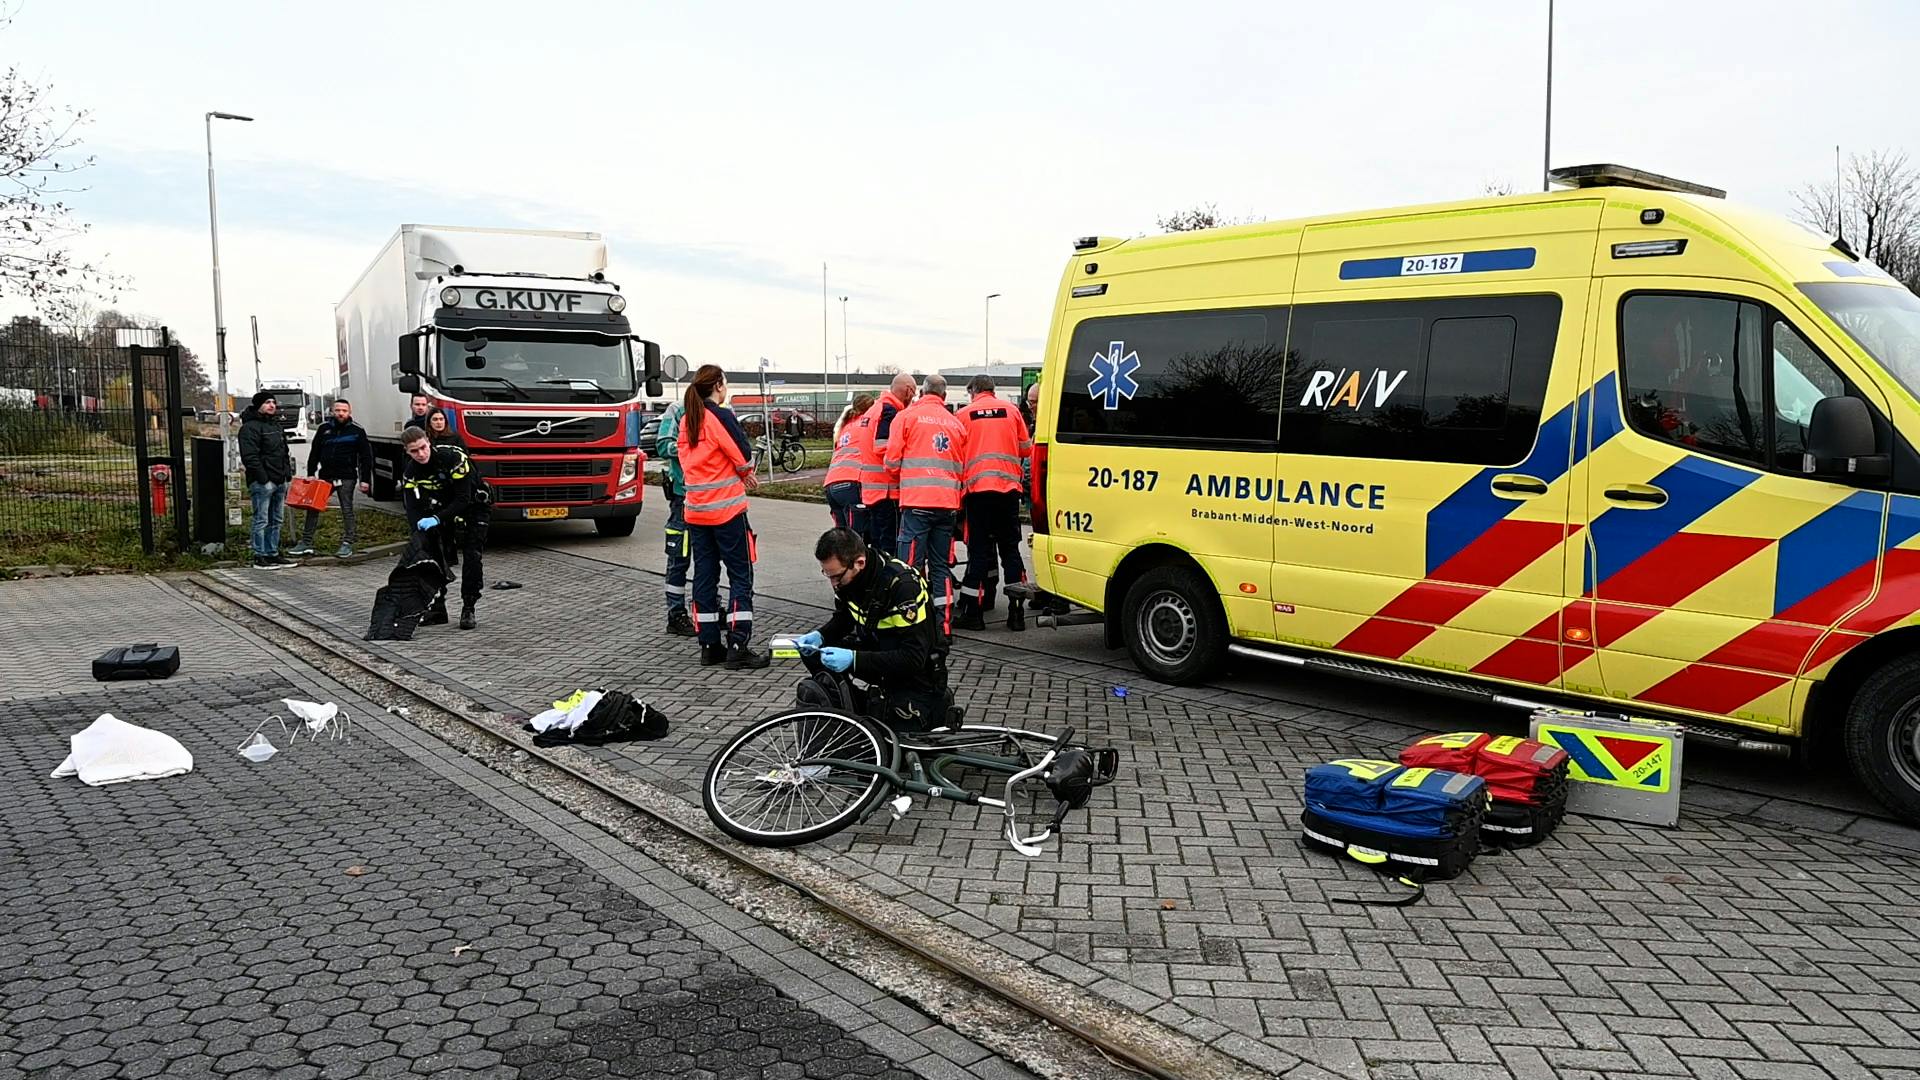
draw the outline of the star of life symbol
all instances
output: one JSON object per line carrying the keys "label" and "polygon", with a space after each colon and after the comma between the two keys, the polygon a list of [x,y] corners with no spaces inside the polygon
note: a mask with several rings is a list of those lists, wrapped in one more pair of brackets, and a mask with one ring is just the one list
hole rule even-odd
{"label": "star of life symbol", "polygon": [[1123,398],[1130,400],[1139,390],[1139,385],[1133,376],[1142,364],[1135,352],[1127,350],[1123,341],[1112,341],[1105,353],[1096,353],[1089,363],[1096,377],[1087,385],[1090,398],[1102,399],[1103,409],[1110,411],[1117,410]]}
{"label": "star of life symbol", "polygon": [[932,442],[935,449],[941,452],[947,452],[951,447],[951,439],[946,433],[936,433],[933,438]]}

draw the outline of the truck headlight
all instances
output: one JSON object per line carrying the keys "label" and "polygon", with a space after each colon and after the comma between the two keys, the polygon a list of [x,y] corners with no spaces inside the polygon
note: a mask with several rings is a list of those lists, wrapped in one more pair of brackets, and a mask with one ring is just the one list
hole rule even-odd
{"label": "truck headlight", "polygon": [[617,314],[623,312],[627,306],[627,302],[623,296],[618,294],[613,294],[608,297],[607,303],[608,311]]}
{"label": "truck headlight", "polygon": [[439,295],[442,306],[449,307],[457,307],[461,299],[461,291],[456,287],[450,286],[442,289]]}
{"label": "truck headlight", "polygon": [[623,459],[620,473],[616,486],[624,485],[634,480],[638,474],[640,467],[640,456],[636,454],[628,454]]}

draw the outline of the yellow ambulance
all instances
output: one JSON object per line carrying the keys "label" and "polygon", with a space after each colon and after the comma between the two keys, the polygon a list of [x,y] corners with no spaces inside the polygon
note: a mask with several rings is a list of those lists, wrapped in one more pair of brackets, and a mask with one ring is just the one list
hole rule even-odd
{"label": "yellow ambulance", "polygon": [[1125,645],[1142,671],[1173,684],[1203,680],[1231,655],[1411,682],[1522,706],[1572,698],[1597,708],[1681,717],[1696,735],[1778,748],[1825,728],[1837,733],[1861,782],[1898,815],[1920,821],[1920,301],[1839,240],[1725,202],[1720,191],[1616,165],[1558,170],[1553,192],[1143,238],[1079,240],[1059,291],[1041,382],[1034,484],[1036,585],[1103,615],[1110,648]]}

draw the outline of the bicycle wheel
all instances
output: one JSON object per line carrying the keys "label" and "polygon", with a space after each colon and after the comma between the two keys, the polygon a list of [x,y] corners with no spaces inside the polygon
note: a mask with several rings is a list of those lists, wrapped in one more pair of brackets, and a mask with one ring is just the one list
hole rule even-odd
{"label": "bicycle wheel", "polygon": [[759,720],[729,742],[714,758],[706,778],[702,798],[711,821],[731,837],[756,846],[788,847],[823,839],[860,820],[890,785],[879,773],[835,765],[801,763],[823,757],[878,769],[892,766],[891,746],[872,726],[845,715],[821,710],[802,709]]}
{"label": "bicycle wheel", "polygon": [[796,443],[786,443],[780,449],[776,464],[781,470],[789,474],[800,472],[805,466],[806,453],[804,447]]}

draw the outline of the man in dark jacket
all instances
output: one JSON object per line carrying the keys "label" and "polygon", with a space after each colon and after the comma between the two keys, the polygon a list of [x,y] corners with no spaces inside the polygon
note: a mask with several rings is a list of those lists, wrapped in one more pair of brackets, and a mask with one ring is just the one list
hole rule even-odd
{"label": "man in dark jacket", "polygon": [[271,392],[263,390],[253,396],[250,407],[243,413],[238,439],[238,448],[251,498],[253,515],[251,533],[253,567],[272,570],[292,564],[279,553],[280,532],[287,487],[293,476],[293,464],[284,430],[277,418],[278,403]]}
{"label": "man in dark jacket", "polygon": [[417,393],[411,395],[410,402],[410,414],[404,428],[418,428],[425,429],[427,425],[427,417],[434,409],[431,398],[427,394]]}
{"label": "man in dark jacket", "polygon": [[897,730],[916,731],[945,724],[950,703],[942,638],[925,583],[911,567],[890,556],[870,551],[861,537],[850,529],[835,528],[824,533],[816,544],[816,557],[835,594],[835,612],[823,626],[799,639],[804,662],[817,678],[823,670],[864,680],[869,687],[854,692],[855,708]]}
{"label": "man in dark jacket", "polygon": [[[406,455],[401,485],[406,513],[416,530],[432,530],[444,555],[458,549],[462,564],[461,589],[463,608],[458,624],[464,630],[477,626],[474,610],[483,588],[482,556],[488,529],[491,497],[464,449],[451,443],[433,444],[425,430],[411,427],[401,437]],[[424,624],[447,622],[444,596],[440,598]]]}
{"label": "man in dark jacket", "polygon": [[[352,554],[357,532],[354,506],[355,486],[362,493],[370,493],[374,470],[372,447],[366,431],[352,419],[350,401],[338,398],[332,405],[332,416],[319,427],[312,439],[305,473],[330,482],[340,503],[344,539],[335,554],[344,559]],[[319,511],[309,509],[306,513],[301,540],[289,552],[296,556],[315,554],[313,544],[320,517]]]}

